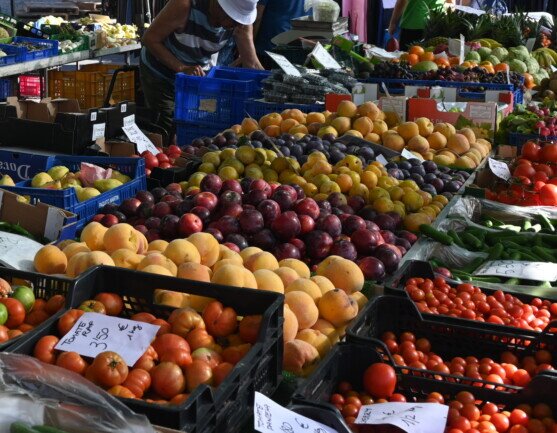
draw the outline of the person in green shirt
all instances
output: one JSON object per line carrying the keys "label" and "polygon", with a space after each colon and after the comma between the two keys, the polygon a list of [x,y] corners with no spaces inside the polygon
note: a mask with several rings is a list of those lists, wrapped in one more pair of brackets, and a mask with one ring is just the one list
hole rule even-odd
{"label": "person in green shirt", "polygon": [[415,41],[420,40],[423,36],[423,31],[426,25],[430,10],[442,8],[446,0],[397,0],[390,22],[388,31],[391,36],[394,34],[400,21],[400,45],[401,49],[406,49],[408,45]]}

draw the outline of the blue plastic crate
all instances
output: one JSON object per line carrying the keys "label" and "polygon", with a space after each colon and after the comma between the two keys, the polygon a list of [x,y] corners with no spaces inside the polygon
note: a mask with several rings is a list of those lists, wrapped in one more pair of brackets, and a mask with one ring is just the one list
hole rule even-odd
{"label": "blue plastic crate", "polygon": [[70,211],[78,215],[76,229],[80,230],[104,205],[112,203],[119,204],[125,199],[134,197],[137,192],[146,188],[145,164],[142,158],[83,157],[63,156],[56,156],[48,160],[45,170],[57,165],[63,165],[67,167],[73,172],[79,171],[82,161],[100,166],[113,168],[133,179],[128,183],[83,202],[78,201],[76,193],[72,187],[61,190],[51,190],[31,187],[31,180],[20,182],[14,187],[2,187],[18,194],[31,197],[32,203],[39,201]]}
{"label": "blue plastic crate", "polygon": [[305,104],[283,103],[274,103],[257,100],[245,100],[243,111],[244,117],[249,115],[249,116],[255,119],[259,119],[265,115],[271,113],[280,113],[284,110],[289,109],[298,109],[305,113],[314,112],[322,112],[325,108],[325,104]]}
{"label": "blue plastic crate", "polygon": [[222,132],[223,128],[214,128],[202,126],[198,125],[194,123],[176,121],[177,146],[185,146],[190,145],[192,141],[198,138],[209,137],[213,137],[221,132]]}
{"label": "blue plastic crate", "polygon": [[49,165],[50,160],[55,158],[52,156],[48,156],[22,152],[18,152],[7,150],[0,150],[0,172],[2,175],[7,174],[17,183],[31,179],[36,173],[46,170]]}
{"label": "blue plastic crate", "polygon": [[33,51],[26,50],[25,57],[25,61],[29,61],[33,60],[53,57],[58,55],[58,40],[52,40],[40,39],[25,37],[17,36],[12,39],[12,43],[19,43],[23,42],[27,43],[31,43],[35,45],[39,45],[44,48],[39,50]]}
{"label": "blue plastic crate", "polygon": [[[176,92],[175,117],[177,121],[195,122],[208,127],[224,129],[235,123],[240,123],[244,116],[242,109],[244,101],[249,98],[258,97],[261,93],[261,74],[252,71],[244,72],[240,69],[237,75],[228,69],[214,68],[214,72],[205,77],[197,77],[184,74],[177,74],[175,85]],[[234,78],[217,78],[221,75]]]}
{"label": "blue plastic crate", "polygon": [[5,44],[0,44],[0,50],[7,54],[6,56],[0,57],[0,66],[4,66],[22,62],[25,62],[27,50],[23,47],[16,47],[11,45]]}
{"label": "blue plastic crate", "polygon": [[14,95],[15,91],[15,89],[14,82],[10,79],[0,79],[0,101],[6,101],[7,98]]}
{"label": "blue plastic crate", "polygon": [[213,78],[234,80],[237,81],[255,81],[256,85],[254,89],[254,97],[261,93],[261,87],[262,89],[261,81],[271,75],[270,71],[241,68],[237,68],[224,66],[218,66],[211,69],[207,75],[207,77]]}

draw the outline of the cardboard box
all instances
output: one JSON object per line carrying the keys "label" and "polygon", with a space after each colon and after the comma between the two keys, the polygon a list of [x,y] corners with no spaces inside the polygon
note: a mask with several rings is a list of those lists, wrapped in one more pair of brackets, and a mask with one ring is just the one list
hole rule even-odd
{"label": "cardboard box", "polygon": [[49,151],[58,154],[66,154],[77,155],[82,153],[86,148],[94,143],[97,137],[105,135],[106,123],[106,114],[96,109],[81,110],[77,101],[65,99],[52,100],[47,98],[40,101],[20,100],[11,96],[5,104],[0,104],[0,127],[3,133],[0,137],[0,141],[3,146],[30,148]]}
{"label": "cardboard box", "polygon": [[23,228],[28,231],[38,239],[44,238],[52,243],[56,243],[63,240],[75,238],[77,215],[44,203],[38,203],[34,205],[19,201],[18,195],[0,188],[0,221],[12,224],[18,224]]}

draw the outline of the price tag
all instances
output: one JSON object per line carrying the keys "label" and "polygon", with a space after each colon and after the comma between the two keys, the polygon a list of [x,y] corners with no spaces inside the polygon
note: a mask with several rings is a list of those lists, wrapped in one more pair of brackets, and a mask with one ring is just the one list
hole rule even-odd
{"label": "price tag", "polygon": [[255,392],[254,403],[254,430],[264,433],[275,433],[279,432],[290,433],[338,433],[332,428],[289,410],[279,405],[259,392]]}
{"label": "price tag", "polygon": [[475,271],[473,275],[484,276],[498,276],[510,278],[517,278],[538,281],[557,281],[557,263],[541,262],[516,261],[510,260],[496,260],[487,262]]}
{"label": "price tag", "polygon": [[135,115],[133,114],[128,116],[127,116],[123,118],[123,126],[129,126],[135,123]]}
{"label": "price tag", "polygon": [[406,149],[403,149],[401,153],[401,156],[408,160],[413,159],[417,159],[423,161],[423,159],[422,157],[415,154],[414,154]]}
{"label": "price tag", "polygon": [[122,114],[123,113],[127,112],[127,104],[122,104],[120,108]]}
{"label": "price tag", "polygon": [[510,170],[508,166],[505,162],[496,160],[492,158],[489,158],[488,163],[489,163],[489,167],[492,173],[496,176],[506,181],[510,179],[511,175]]}
{"label": "price tag", "polygon": [[557,71],[557,67],[553,66],[554,65],[550,65],[551,70],[552,72],[556,72]]}
{"label": "price tag", "polygon": [[454,56],[459,55],[459,63],[462,64],[465,58],[465,38],[461,34],[459,39],[448,39],[448,47],[449,53]]}
{"label": "price tag", "polygon": [[459,57],[460,64],[462,64],[464,62],[465,56],[465,38],[461,33],[460,38]]}
{"label": "price tag", "polygon": [[320,65],[327,69],[339,69],[343,68],[340,65],[324,47],[318,42],[317,42],[314,48],[310,54],[312,56],[318,61]]}
{"label": "price tag", "polygon": [[368,405],[362,406],[354,424],[379,425],[387,424],[398,427],[404,431],[410,433],[443,433],[446,425],[449,406],[436,403],[379,403],[381,404]]}
{"label": "price tag", "polygon": [[97,111],[93,111],[92,113],[91,111],[91,115],[90,118],[91,122],[95,122],[97,119]]}
{"label": "price tag", "polygon": [[149,151],[155,155],[160,153],[156,147],[148,138],[139,128],[136,123],[130,125],[121,127],[131,143],[136,143],[138,152],[140,154],[145,151]]}
{"label": "price tag", "polygon": [[139,322],[121,318],[108,316],[103,314],[87,312],[81,316],[71,329],[58,343],[55,348],[66,352],[73,351],[85,356],[94,358],[99,354],[106,351],[112,351],[118,353],[124,360],[128,366],[133,366],[145,352],[155,337],[160,327],[143,322]]}
{"label": "price tag", "polygon": [[274,53],[266,51],[266,52],[275,62],[287,75],[291,75],[300,77],[302,75],[295,66],[285,57],[281,55]]}
{"label": "price tag", "polygon": [[532,52],[533,49],[536,41],[536,38],[528,38],[526,42],[526,46],[529,52]]}
{"label": "price tag", "polygon": [[94,124],[93,126],[92,141],[96,141],[98,138],[102,138],[106,136],[105,135],[106,123],[103,123],[99,124]]}
{"label": "price tag", "polygon": [[376,157],[376,161],[380,162],[382,165],[386,165],[388,162],[386,158],[381,154],[378,154]]}

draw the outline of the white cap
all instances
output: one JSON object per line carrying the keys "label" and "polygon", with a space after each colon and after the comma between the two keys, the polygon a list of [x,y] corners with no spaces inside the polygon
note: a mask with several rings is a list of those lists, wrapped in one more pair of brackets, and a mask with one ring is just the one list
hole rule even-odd
{"label": "white cap", "polygon": [[235,21],[243,25],[250,25],[255,22],[257,15],[257,6],[258,0],[218,0],[218,2],[227,15]]}

